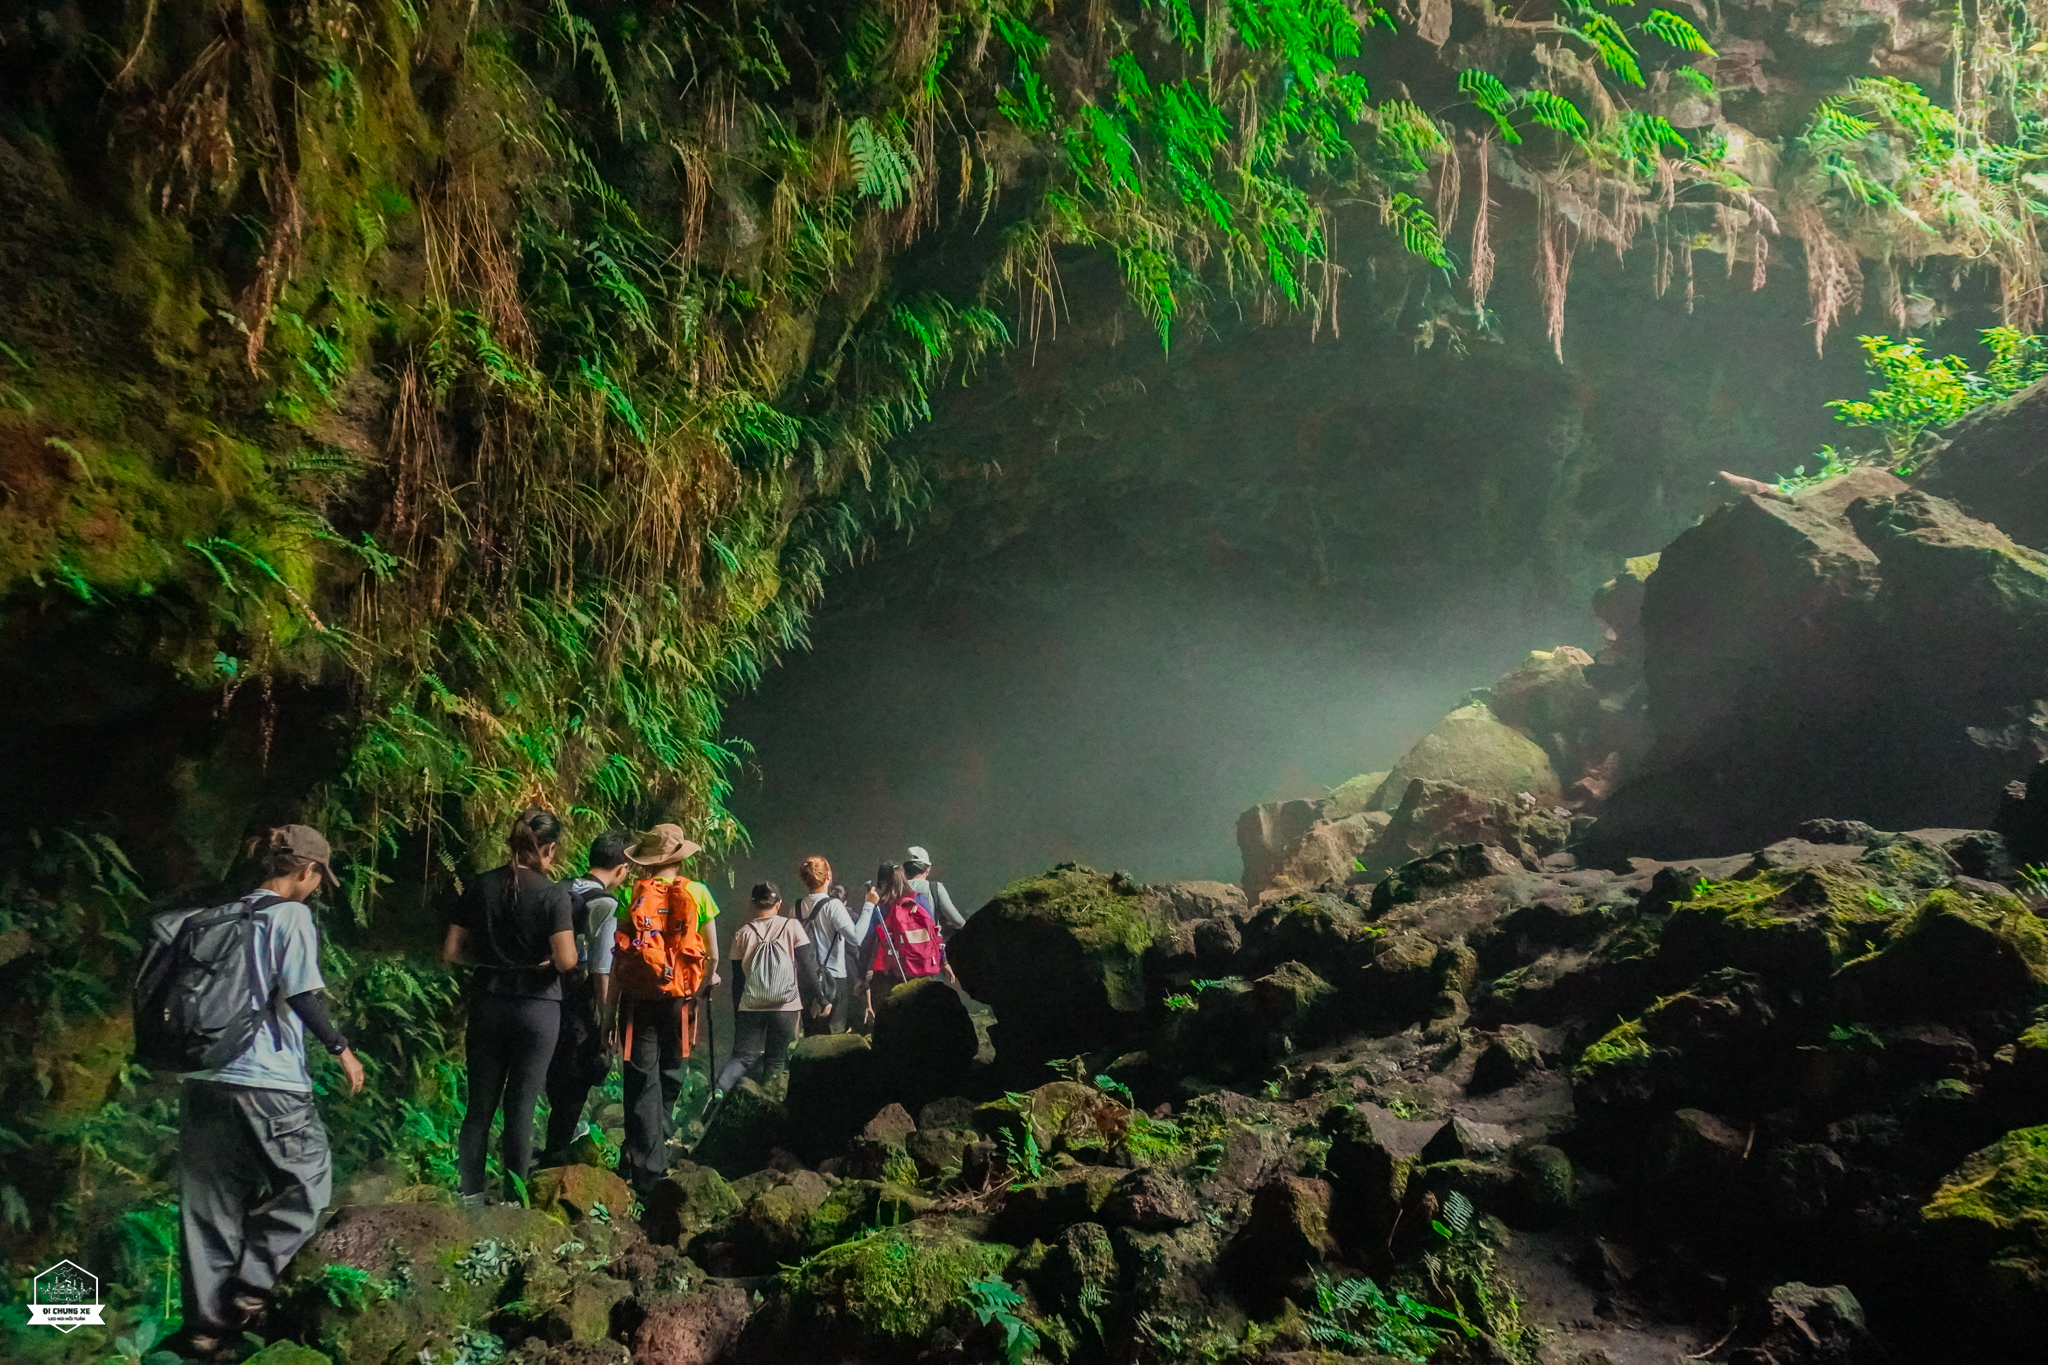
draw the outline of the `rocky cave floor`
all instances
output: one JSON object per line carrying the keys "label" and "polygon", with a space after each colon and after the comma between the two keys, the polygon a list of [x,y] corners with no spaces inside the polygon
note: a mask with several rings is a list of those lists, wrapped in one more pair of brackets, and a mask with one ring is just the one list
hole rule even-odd
{"label": "rocky cave floor", "polygon": [[805,1039],[782,1092],[744,1084],[644,1206],[598,1160],[539,1173],[530,1203],[473,1210],[375,1169],[357,1179],[283,1288],[264,1365],[373,1362],[690,1365],[719,1361],[1511,1361],[1558,1365],[2024,1360],[2038,1358],[2048,1227],[2048,1089],[2048,924],[1988,831],[1885,832],[1823,820],[1753,855],[1598,872],[1472,843],[1403,865],[1377,882],[1246,897],[1221,883],[1138,884],[1069,865],[1010,888],[961,931],[953,957],[992,1028],[940,982],[904,987],[872,1036]]}

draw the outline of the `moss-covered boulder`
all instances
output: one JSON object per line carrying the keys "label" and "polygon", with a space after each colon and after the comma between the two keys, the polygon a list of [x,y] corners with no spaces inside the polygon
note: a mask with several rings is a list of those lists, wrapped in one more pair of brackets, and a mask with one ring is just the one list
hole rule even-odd
{"label": "moss-covered boulder", "polygon": [[1795,989],[1811,989],[1824,983],[1837,968],[1883,941],[1888,924],[1904,914],[1911,900],[1847,864],[1798,866],[1764,871],[1745,879],[1701,884],[1675,906],[1661,936],[1660,957],[1679,981],[1720,967],[1733,967]]}
{"label": "moss-covered boulder", "polygon": [[1337,1249],[1329,1228],[1331,1189],[1326,1181],[1282,1174],[1260,1186],[1252,1197],[1249,1215],[1224,1252],[1221,1270],[1242,1301],[1257,1311],[1272,1312],[1284,1297],[1300,1291],[1327,1256]]}
{"label": "moss-covered boulder", "polygon": [[1516,1084],[1543,1067],[1542,1057],[1537,1045],[1518,1029],[1508,1026],[1483,1046],[1475,1063],[1468,1091],[1474,1094],[1491,1093]]}
{"label": "moss-covered boulder", "polygon": [[269,1344],[244,1359],[241,1365],[334,1365],[326,1354],[305,1345],[288,1341],[277,1341]]}
{"label": "moss-covered boulder", "polygon": [[684,1243],[738,1211],[742,1201],[717,1169],[685,1161],[669,1171],[646,1198],[642,1224],[650,1240],[667,1245]]}
{"label": "moss-covered boulder", "polygon": [[1023,1243],[1035,1239],[1049,1242],[1057,1238],[1062,1229],[1078,1222],[1103,1220],[1105,1207],[1126,1173],[1111,1167],[1085,1165],[1050,1172],[1017,1185],[1009,1192],[994,1231],[1003,1240]]}
{"label": "moss-covered boulder", "polygon": [[1521,1226],[1540,1229],[1554,1226],[1567,1218],[1576,1206],[1578,1197],[1578,1177],[1569,1156],[1557,1146],[1530,1142],[1515,1149],[1512,1165],[1520,1180],[1512,1206],[1513,1221]]}
{"label": "moss-covered boulder", "polygon": [[1011,1246],[977,1240],[972,1224],[956,1219],[924,1218],[840,1244],[783,1271],[783,1282],[804,1312],[858,1332],[871,1346],[923,1344],[937,1327],[951,1320],[973,1321],[966,1306],[968,1285],[1002,1271],[1016,1253]]}
{"label": "moss-covered boulder", "polygon": [[2038,1333],[2048,1326],[2048,1126],[2011,1130],[1995,1143],[1974,1153],[1943,1181],[1921,1214],[1942,1256],[1940,1263],[1951,1289],[1979,1306],[1979,1315],[2001,1319],[2006,1330],[2000,1334],[2016,1340],[2038,1340]]}
{"label": "moss-covered boulder", "polygon": [[998,1020],[991,1031],[999,1066],[1028,1070],[1047,1060],[1119,1046],[1143,1029],[1147,1004],[1143,963],[1147,951],[1170,927],[1166,910],[1135,881],[1063,863],[1051,872],[1011,884],[971,918],[950,942],[950,958],[968,994],[989,1005]]}
{"label": "moss-covered boulder", "polygon": [[2029,1009],[2048,997],[2048,927],[2013,900],[1986,901],[1952,890],[1935,891],[1917,909],[1890,925],[1881,949],[1845,966],[1834,981],[1837,1009],[1848,1017],[1870,1020],[1953,1019],[1988,1011]]}
{"label": "moss-covered boulder", "polygon": [[529,1199],[532,1207],[555,1214],[570,1223],[591,1216],[603,1220],[629,1215],[634,1205],[634,1196],[630,1187],[613,1171],[581,1164],[540,1170],[529,1183]]}
{"label": "moss-covered boulder", "polygon": [[1511,801],[1526,793],[1542,805],[1554,805],[1560,797],[1560,786],[1549,756],[1536,743],[1501,721],[1486,705],[1475,701],[1449,713],[1393,767],[1372,802],[1373,809],[1393,811],[1407,795],[1411,782],[1418,778],[1457,785],[1489,799]]}
{"label": "moss-covered boulder", "polygon": [[[713,1167],[729,1177],[747,1174],[766,1166],[774,1149],[788,1144],[793,1127],[788,1107],[754,1080],[745,1078],[726,1094],[694,1152],[697,1162]],[[795,1131],[801,1131],[804,1125],[794,1125]]]}
{"label": "moss-covered boulder", "polygon": [[1338,983],[1348,980],[1376,932],[1359,906],[1343,896],[1329,893],[1305,892],[1271,900],[1242,924],[1239,969],[1247,976],[1260,974],[1290,962],[1304,965],[1327,979]]}
{"label": "moss-covered boulder", "polygon": [[1037,1152],[1048,1157],[1055,1152],[1102,1153],[1119,1143],[1128,1129],[1131,1110],[1117,1098],[1089,1084],[1076,1081],[1054,1081],[1025,1093],[1014,1093],[979,1107],[974,1113],[977,1126],[1010,1152],[1022,1154],[1027,1132]]}
{"label": "moss-covered boulder", "polygon": [[1637,1019],[1623,1021],[1583,1050],[1572,1074],[1582,1111],[1621,1110],[1631,1112],[1651,1103],[1673,1107],[1710,1102],[1754,1101],[1792,1085],[1792,1068],[1768,1065],[1774,1047],[1790,1047],[1771,1030],[1779,1015],[1779,1003],[1761,977],[1724,968],[1701,978],[1685,990],[1658,1000]]}
{"label": "moss-covered boulder", "polygon": [[1399,1220],[1411,1165],[1397,1157],[1375,1133],[1366,1114],[1354,1109],[1341,1111],[1329,1129],[1330,1145],[1323,1163],[1333,1189],[1328,1226],[1334,1238],[1355,1258],[1374,1257],[1383,1251]]}
{"label": "moss-covered boulder", "polygon": [[1098,1223],[1084,1222],[1065,1229],[1049,1248],[1032,1280],[1049,1307],[1075,1324],[1093,1327],[1098,1338],[1103,1332],[1102,1310],[1107,1306],[1119,1279],[1119,1267],[1108,1231]]}
{"label": "moss-covered boulder", "polygon": [[286,1334],[314,1345],[338,1365],[372,1365],[452,1356],[467,1333],[481,1332],[503,1310],[527,1320],[544,1315],[569,1290],[585,1248],[547,1213],[506,1205],[468,1211],[443,1204],[399,1203],[344,1207],[296,1259],[280,1286],[277,1326]]}

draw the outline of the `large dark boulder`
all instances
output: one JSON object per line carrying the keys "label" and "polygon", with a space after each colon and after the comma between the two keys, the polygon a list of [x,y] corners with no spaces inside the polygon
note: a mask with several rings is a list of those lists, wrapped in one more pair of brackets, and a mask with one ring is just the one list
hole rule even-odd
{"label": "large dark boulder", "polygon": [[1062,864],[1046,874],[1013,883],[969,919],[951,941],[949,955],[967,993],[988,1005],[997,1018],[990,1031],[999,1064],[1009,1074],[1026,1074],[1043,1061],[1113,1048],[1141,1033],[1146,1019],[1145,959],[1149,948],[1171,931],[1171,911],[1144,887],[1118,874],[1107,875],[1074,864]]}
{"label": "large dark boulder", "polygon": [[874,1025],[872,1043],[877,1068],[890,1097],[915,1109],[934,1099],[959,1092],[966,1081],[979,1045],[974,1023],[958,992],[943,979],[934,977],[902,983],[889,991]]}
{"label": "large dark boulder", "polygon": [[887,1087],[877,1054],[866,1036],[850,1034],[814,1035],[799,1040],[790,1052],[788,1091],[790,1109],[804,1117],[787,1136],[797,1154],[814,1161],[838,1153],[885,1101]]}
{"label": "large dark boulder", "polygon": [[2007,783],[2024,776],[2037,758],[2032,708],[2048,687],[2048,557],[1881,470],[1864,468],[1792,496],[1743,495],[1673,541],[1645,585],[1642,614],[1648,711],[1656,739],[1640,773],[1605,802],[1580,858],[1617,867],[1626,857],[1700,856],[1756,848],[1817,812],[1891,829],[1988,827]]}
{"label": "large dark boulder", "polygon": [[1992,521],[2021,544],[2048,551],[2048,382],[2038,382],[2010,399],[1980,407],[1941,431],[1945,442],[1923,465],[1914,483],[1925,491],[1955,503],[1970,516]]}

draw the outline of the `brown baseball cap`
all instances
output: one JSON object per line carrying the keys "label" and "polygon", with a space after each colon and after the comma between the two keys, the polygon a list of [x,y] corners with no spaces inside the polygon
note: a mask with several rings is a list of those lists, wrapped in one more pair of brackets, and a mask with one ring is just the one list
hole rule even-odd
{"label": "brown baseball cap", "polygon": [[689,839],[680,826],[670,823],[662,823],[654,826],[640,837],[626,855],[629,861],[641,866],[659,867],[680,862],[700,851],[701,845]]}
{"label": "brown baseball cap", "polygon": [[331,868],[332,851],[330,843],[322,834],[308,826],[293,824],[279,827],[272,832],[269,847],[274,851],[288,851],[313,863],[322,875],[323,883],[330,888],[338,887],[338,880]]}

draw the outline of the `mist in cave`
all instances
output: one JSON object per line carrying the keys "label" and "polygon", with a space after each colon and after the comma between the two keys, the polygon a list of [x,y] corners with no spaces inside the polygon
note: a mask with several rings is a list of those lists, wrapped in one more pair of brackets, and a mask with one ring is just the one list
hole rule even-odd
{"label": "mist in cave", "polygon": [[1539,648],[1601,646],[1591,595],[1629,556],[1651,552],[1727,496],[1719,469],[1775,477],[1835,434],[1824,401],[1856,378],[1852,348],[1816,356],[1793,297],[1717,276],[1660,296],[1640,268],[1597,258],[1580,269],[1564,363],[1548,355],[1533,280],[1507,280],[1492,333],[1424,348],[1413,331],[1379,326],[1364,258],[1347,330],[1229,319],[1170,355],[1130,327],[1107,272],[1073,261],[1064,329],[943,399],[917,446],[941,471],[927,517],[832,576],[806,648],[790,652],[728,710],[727,731],[743,744],[731,806],[751,837],[720,872],[735,893],[762,879],[793,887],[798,859],[823,852],[853,889],[912,845],[927,847],[964,911],[1016,878],[1063,861],[1158,878],[1239,879],[1236,817],[1259,802],[1316,797],[1361,774],[1385,770],[1464,697]]}

